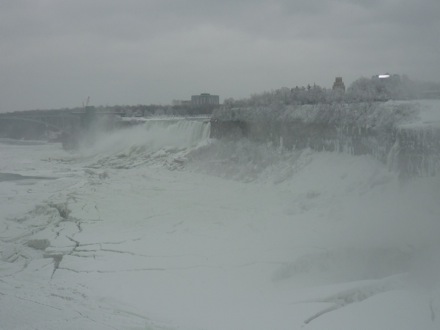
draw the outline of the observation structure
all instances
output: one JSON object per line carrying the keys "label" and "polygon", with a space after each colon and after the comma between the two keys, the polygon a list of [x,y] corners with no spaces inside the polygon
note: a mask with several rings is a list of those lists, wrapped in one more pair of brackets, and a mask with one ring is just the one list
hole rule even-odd
{"label": "observation structure", "polygon": [[345,85],[342,79],[342,77],[336,77],[334,82],[333,85],[332,89],[335,91],[340,91],[345,92]]}

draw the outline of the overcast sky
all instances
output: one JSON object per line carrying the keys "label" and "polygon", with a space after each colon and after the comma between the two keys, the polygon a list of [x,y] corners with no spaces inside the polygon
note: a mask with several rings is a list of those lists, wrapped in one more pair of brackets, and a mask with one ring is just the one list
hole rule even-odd
{"label": "overcast sky", "polygon": [[416,80],[440,81],[440,0],[172,0],[0,0],[0,112],[33,109],[48,109],[80,106],[89,95],[91,105],[170,104],[173,99],[189,99],[191,95],[206,92],[220,95],[221,101],[228,97],[243,98],[252,94],[283,87],[293,87],[315,83],[330,88],[336,76],[342,76],[347,85],[361,76],[369,77],[382,72],[405,74]]}

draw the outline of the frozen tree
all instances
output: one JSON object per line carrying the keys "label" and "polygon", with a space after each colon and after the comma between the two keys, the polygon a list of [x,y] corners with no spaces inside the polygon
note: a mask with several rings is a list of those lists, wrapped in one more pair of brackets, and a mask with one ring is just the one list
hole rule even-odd
{"label": "frozen tree", "polygon": [[355,81],[351,84],[347,90],[346,96],[346,100],[351,101],[374,101],[377,97],[377,91],[375,86],[372,80],[364,77]]}
{"label": "frozen tree", "polygon": [[370,79],[366,78],[361,78],[353,82],[347,90],[345,98],[347,102],[384,101],[392,99],[395,100],[401,100],[422,98],[424,90],[428,89],[423,86],[427,83],[417,83],[411,80],[407,76],[391,75],[386,75],[382,76],[374,76]]}

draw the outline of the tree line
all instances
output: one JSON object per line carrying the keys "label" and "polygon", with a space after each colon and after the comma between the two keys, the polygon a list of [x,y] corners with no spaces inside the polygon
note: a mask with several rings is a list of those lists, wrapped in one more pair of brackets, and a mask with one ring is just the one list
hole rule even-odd
{"label": "tree line", "polygon": [[346,90],[324,88],[316,84],[291,88],[285,87],[252,95],[248,98],[237,100],[231,98],[225,99],[224,103],[225,107],[231,108],[236,107],[246,107],[286,105],[298,105],[343,102],[347,103],[362,102],[368,102],[394,100],[406,100],[426,98],[440,98],[440,83],[424,82],[418,82],[412,80],[406,76],[391,75],[386,78],[380,78],[377,76],[370,78],[362,77],[353,82]]}

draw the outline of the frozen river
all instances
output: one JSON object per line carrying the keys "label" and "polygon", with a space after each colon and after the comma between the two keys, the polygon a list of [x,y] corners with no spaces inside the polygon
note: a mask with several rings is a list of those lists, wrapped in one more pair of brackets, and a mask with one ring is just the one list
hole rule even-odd
{"label": "frozen river", "polygon": [[306,150],[291,152],[245,141],[217,141],[209,139],[209,123],[198,121],[156,121],[109,134],[101,134],[95,143],[70,153],[63,151],[58,144],[29,143],[0,140],[0,329],[185,329],[400,329],[440,329],[440,266],[439,249],[440,219],[440,177],[418,178],[402,182],[384,165],[369,157]]}

